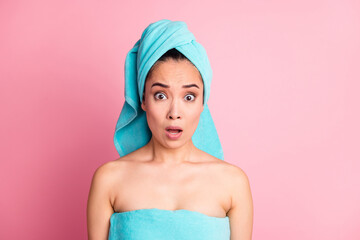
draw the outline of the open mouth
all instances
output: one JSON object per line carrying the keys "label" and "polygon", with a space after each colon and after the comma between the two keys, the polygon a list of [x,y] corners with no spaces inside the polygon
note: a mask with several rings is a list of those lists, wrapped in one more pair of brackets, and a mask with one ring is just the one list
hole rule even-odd
{"label": "open mouth", "polygon": [[170,133],[171,134],[175,135],[183,131],[179,129],[167,129],[166,131]]}
{"label": "open mouth", "polygon": [[178,139],[182,135],[182,131],[183,131],[181,127],[175,126],[169,126],[165,128],[166,132],[166,133],[169,139],[174,140]]}

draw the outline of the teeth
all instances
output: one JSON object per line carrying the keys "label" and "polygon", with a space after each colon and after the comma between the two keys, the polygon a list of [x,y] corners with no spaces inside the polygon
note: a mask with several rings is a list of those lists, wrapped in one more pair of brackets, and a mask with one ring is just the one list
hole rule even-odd
{"label": "teeth", "polygon": [[174,135],[180,133],[178,132],[182,132],[179,130],[167,130],[169,133]]}

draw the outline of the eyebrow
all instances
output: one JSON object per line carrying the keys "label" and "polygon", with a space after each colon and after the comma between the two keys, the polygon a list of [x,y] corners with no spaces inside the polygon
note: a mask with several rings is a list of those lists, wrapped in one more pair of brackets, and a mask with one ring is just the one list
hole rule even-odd
{"label": "eyebrow", "polygon": [[[162,83],[157,82],[153,84],[152,84],[151,88],[155,86],[158,86],[166,88],[170,88],[170,86]],[[181,86],[184,88],[188,88],[193,87],[199,88],[199,86],[195,84],[189,84]]]}

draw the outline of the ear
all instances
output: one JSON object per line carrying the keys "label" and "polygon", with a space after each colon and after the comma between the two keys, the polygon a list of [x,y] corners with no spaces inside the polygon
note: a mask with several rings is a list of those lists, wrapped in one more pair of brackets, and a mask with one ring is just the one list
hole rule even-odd
{"label": "ear", "polygon": [[145,97],[143,93],[143,97],[141,105],[142,110],[146,112],[145,99]]}

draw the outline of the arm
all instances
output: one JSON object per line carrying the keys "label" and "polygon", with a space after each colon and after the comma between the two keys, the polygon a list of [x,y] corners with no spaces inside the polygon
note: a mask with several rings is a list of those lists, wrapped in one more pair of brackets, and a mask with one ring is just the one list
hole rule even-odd
{"label": "arm", "polygon": [[231,209],[229,210],[227,215],[229,216],[231,233],[231,240],[252,240],[253,216],[253,204],[249,180],[247,176],[244,171],[238,168],[232,178],[232,188],[231,186],[232,194],[232,200]]}
{"label": "arm", "polygon": [[97,169],[94,174],[91,185],[88,199],[87,208],[87,220],[88,240],[104,240],[108,239],[109,228],[110,224],[110,218],[113,212],[114,212],[111,203],[110,193],[111,185],[111,178],[109,164],[104,164]]}

